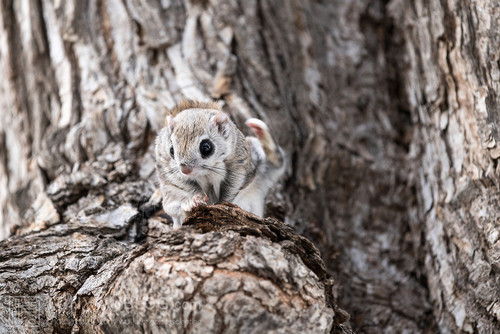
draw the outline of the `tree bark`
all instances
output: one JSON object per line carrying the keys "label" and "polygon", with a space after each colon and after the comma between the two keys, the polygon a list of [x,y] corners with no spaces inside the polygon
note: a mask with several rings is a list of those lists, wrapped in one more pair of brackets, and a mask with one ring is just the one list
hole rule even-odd
{"label": "tree bark", "polygon": [[[97,0],[90,1],[0,0],[0,70],[4,78],[0,84],[0,237],[15,236],[2,243],[0,294],[32,323],[47,325],[48,331],[124,331],[116,317],[123,316],[137,330],[151,331],[189,324],[198,319],[216,332],[244,326],[236,320],[245,318],[229,302],[236,301],[255,310],[245,320],[292,330],[316,330],[306,326],[307,317],[322,329],[337,329],[345,318],[332,298],[351,313],[350,325],[358,332],[418,332],[499,331],[499,248],[496,206],[498,194],[498,95],[498,26],[500,12],[495,2],[440,0],[406,2],[401,0],[320,1],[222,0],[173,1]],[[227,231],[217,219],[195,225],[207,234],[187,227],[171,233],[157,216],[152,141],[168,109],[181,99],[217,99],[242,130],[245,118],[258,117],[266,121],[289,158],[288,173],[268,199],[267,215],[285,221],[301,234],[314,241],[336,283],[333,288],[299,250],[306,245],[294,237],[293,245],[251,224],[242,229],[233,217]],[[255,266],[230,267],[242,261],[251,247],[283,257],[288,269],[257,270]],[[153,295],[191,303],[187,313],[170,304],[150,314],[145,297]],[[304,269],[299,282],[309,282],[312,292],[289,287],[280,275],[287,273],[297,280],[292,264]],[[198,249],[212,249],[217,242],[224,242],[223,253],[211,258]],[[167,292],[160,290],[167,273],[179,276],[179,287],[173,280]],[[202,290],[220,275],[217,293]],[[28,318],[36,304],[46,312],[36,319]],[[264,302],[256,295],[279,301],[282,308]],[[274,283],[280,295],[265,295]],[[284,321],[283,313],[296,316],[294,323]],[[147,282],[152,286],[142,290],[133,282]],[[156,314],[169,316],[157,324]],[[200,311],[198,301],[211,310]]]}
{"label": "tree bark", "polygon": [[[0,329],[1,333],[28,332],[134,333],[141,332],[177,332],[208,333],[231,332],[267,332],[273,330],[283,332],[348,333],[349,328],[341,325],[349,316],[335,305],[332,290],[333,282],[316,248],[306,239],[295,234],[290,226],[269,218],[264,220],[243,211],[234,205],[221,204],[215,206],[197,208],[183,229],[173,230],[168,221],[160,216],[147,216],[156,209],[146,204],[138,209],[125,205],[110,212],[89,214],[87,224],[58,224],[24,238],[14,238],[3,242],[4,249],[0,271],[2,297],[0,301]],[[125,225],[110,227],[115,222],[123,222]],[[136,227],[142,232],[138,239]]]}
{"label": "tree bark", "polygon": [[498,3],[485,1],[449,1],[415,1],[409,4],[394,0],[388,7],[401,40],[400,49],[405,56],[398,66],[401,85],[400,107],[411,112],[414,127],[409,157],[412,183],[416,185],[417,207],[411,226],[414,243],[423,245],[421,260],[425,268],[430,299],[437,324],[442,332],[466,332],[491,333],[500,331],[500,244],[498,233],[500,228],[498,204],[499,196],[499,174],[498,159],[500,155],[498,124],[500,107],[499,87],[500,32],[499,28],[500,14]]}

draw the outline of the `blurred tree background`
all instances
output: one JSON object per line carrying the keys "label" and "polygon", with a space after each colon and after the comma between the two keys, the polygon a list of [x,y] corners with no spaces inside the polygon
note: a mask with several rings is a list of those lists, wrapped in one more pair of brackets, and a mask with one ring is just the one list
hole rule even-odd
{"label": "blurred tree background", "polygon": [[[495,1],[473,0],[330,0],[282,1],[260,0],[92,0],[86,1],[0,0],[0,111],[0,236],[29,240],[30,235],[65,224],[82,227],[93,210],[112,210],[127,203],[136,208],[150,199],[155,187],[152,143],[167,111],[183,98],[200,100],[217,99],[239,126],[248,116],[264,119],[289,156],[290,170],[267,202],[268,214],[285,221],[317,245],[336,283],[334,293],[340,305],[350,313],[353,330],[365,333],[438,332],[492,333],[500,331],[500,225],[499,196],[500,118],[500,5]],[[1,267],[7,256],[0,256],[0,272],[23,270]],[[127,220],[121,228],[131,234]],[[93,271],[110,259],[102,258]],[[10,256],[23,256],[21,248]],[[66,314],[69,325],[73,315]]]}

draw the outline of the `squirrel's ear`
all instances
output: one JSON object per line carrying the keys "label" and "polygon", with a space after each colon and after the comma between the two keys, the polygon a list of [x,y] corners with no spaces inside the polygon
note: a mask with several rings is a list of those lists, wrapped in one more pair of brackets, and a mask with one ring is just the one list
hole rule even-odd
{"label": "squirrel's ear", "polygon": [[227,127],[229,123],[229,117],[223,112],[218,112],[211,120],[212,122],[217,128],[220,133],[224,135],[227,133]]}
{"label": "squirrel's ear", "polygon": [[174,130],[176,124],[175,119],[171,116],[167,116],[166,119],[166,126],[171,130],[169,131],[173,131],[173,128]]}

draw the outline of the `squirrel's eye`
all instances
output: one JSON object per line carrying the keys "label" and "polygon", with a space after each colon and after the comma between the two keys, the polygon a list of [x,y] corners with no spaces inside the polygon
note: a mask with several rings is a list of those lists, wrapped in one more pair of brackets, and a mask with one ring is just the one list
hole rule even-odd
{"label": "squirrel's eye", "polygon": [[173,159],[174,157],[174,149],[172,145],[170,148],[170,154]]}
{"label": "squirrel's eye", "polygon": [[204,140],[200,142],[200,147],[199,147],[202,158],[208,158],[213,152],[213,144],[208,140]]}

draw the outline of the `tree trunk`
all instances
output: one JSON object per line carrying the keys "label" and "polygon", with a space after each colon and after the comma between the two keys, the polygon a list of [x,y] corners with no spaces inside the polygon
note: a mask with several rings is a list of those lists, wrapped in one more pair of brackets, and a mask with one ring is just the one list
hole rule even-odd
{"label": "tree trunk", "polygon": [[411,226],[414,243],[423,245],[421,260],[426,273],[430,299],[437,324],[442,332],[470,332],[487,333],[500,332],[500,295],[499,184],[500,135],[498,131],[500,103],[499,67],[500,51],[500,9],[498,2],[480,1],[448,1],[415,1],[409,4],[394,0],[388,7],[399,33],[401,54],[406,55],[399,62],[399,76],[401,80],[400,108],[410,111],[414,125],[409,159],[411,179],[416,188],[418,210],[412,220]]}
{"label": "tree trunk", "polygon": [[[350,325],[359,332],[491,332],[500,330],[498,221],[496,211],[498,180],[497,116],[499,11],[494,2],[468,1],[336,0],[332,1],[106,0],[98,1],[0,0],[0,56],[2,121],[0,125],[0,237],[15,236],[1,244],[0,278],[0,319],[16,320],[1,328],[44,328],[48,331],[196,331],[200,323],[214,331],[287,329],[293,331],[340,330],[345,316],[333,299],[351,313]],[[285,238],[271,228],[271,233],[246,216],[244,229],[232,215],[228,229],[218,226],[220,217],[191,222],[196,226],[170,232],[157,214],[152,143],[167,111],[183,98],[202,100],[217,99],[240,127],[249,116],[264,119],[289,157],[289,172],[269,198],[266,214],[284,221],[317,244],[328,268],[315,258],[312,262],[300,249],[314,249],[289,231]],[[224,206],[201,212],[235,212]],[[326,270],[334,276],[336,282],[333,290]],[[281,259],[269,264],[267,253]],[[281,226],[273,220],[264,220],[270,226]]]}
{"label": "tree trunk", "polygon": [[[304,237],[297,236],[289,226],[269,218],[264,220],[243,211],[235,206],[221,205],[198,208],[185,224],[185,228],[173,230],[161,216],[147,216],[156,209],[147,205],[136,209],[126,204],[112,211],[90,216],[86,224],[59,224],[24,238],[15,238],[3,242],[4,249],[0,271],[2,295],[0,302],[0,329],[1,333],[28,332],[44,333],[59,332],[106,333],[168,332],[216,333],[223,332],[267,332],[278,329],[282,332],[295,332],[336,333],[349,332],[348,328],[340,325],[349,316],[335,305],[332,290],[333,281],[328,274],[317,249]],[[136,227],[140,228],[142,238],[138,238]]]}

